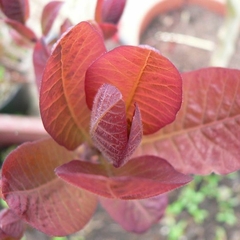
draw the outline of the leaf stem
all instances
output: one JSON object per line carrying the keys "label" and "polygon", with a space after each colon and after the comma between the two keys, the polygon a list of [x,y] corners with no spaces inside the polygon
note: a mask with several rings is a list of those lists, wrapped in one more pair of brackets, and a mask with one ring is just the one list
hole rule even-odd
{"label": "leaf stem", "polygon": [[102,154],[99,155],[99,160],[102,165],[103,165],[105,170],[106,170],[108,176],[113,176],[113,174],[111,170],[111,167],[108,161],[104,158]]}

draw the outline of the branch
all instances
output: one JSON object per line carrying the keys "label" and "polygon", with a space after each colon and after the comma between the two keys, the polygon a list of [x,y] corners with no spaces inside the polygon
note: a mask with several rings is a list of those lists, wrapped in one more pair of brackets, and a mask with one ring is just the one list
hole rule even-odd
{"label": "branch", "polygon": [[14,144],[18,144],[22,143],[26,141],[31,141],[39,139],[48,136],[48,134],[45,130],[42,123],[41,119],[38,117],[30,117],[11,115],[4,114],[0,114],[0,146],[4,146]]}

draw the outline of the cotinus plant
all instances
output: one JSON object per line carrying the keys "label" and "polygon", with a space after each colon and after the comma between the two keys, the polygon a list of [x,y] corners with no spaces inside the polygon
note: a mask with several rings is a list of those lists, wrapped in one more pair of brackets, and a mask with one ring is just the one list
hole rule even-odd
{"label": "cotinus plant", "polygon": [[[41,117],[49,138],[23,144],[9,154],[2,167],[2,194],[9,207],[1,216],[1,230],[3,235],[18,238],[22,233],[22,221],[26,222],[48,235],[63,236],[76,232],[83,228],[91,218],[99,201],[116,222],[126,230],[141,233],[148,229],[162,217],[167,204],[167,197],[165,193],[182,186],[192,180],[188,174],[207,174],[213,172],[225,174],[240,169],[239,152],[239,118],[240,108],[239,85],[240,71],[236,70],[217,68],[202,69],[188,73],[180,74],[173,64],[156,50],[148,46],[120,46],[110,51],[106,50],[102,29],[107,29],[105,24],[103,28],[99,22],[89,21],[81,22],[65,32],[55,44],[44,68],[40,90],[40,107]],[[116,18],[111,24],[117,23]],[[98,19],[111,19],[98,17]]]}
{"label": "cotinus plant", "polygon": [[[121,208],[127,208],[129,203],[121,200],[135,200],[144,199],[145,203],[153,201],[157,211],[164,204],[166,196],[159,195],[186,184],[190,181],[190,177],[178,172],[167,162],[163,159],[155,156],[145,155],[133,158],[132,155],[141,142],[142,135],[154,133],[173,120],[181,104],[182,85],[181,76],[171,62],[156,51],[148,47],[121,46],[107,53],[101,32],[90,22],[81,22],[70,30],[58,41],[47,63],[43,76],[40,93],[40,107],[42,119],[46,129],[53,139],[46,139],[30,143],[25,143],[10,154],[6,160],[2,169],[2,190],[4,198],[12,210],[33,226],[50,235],[66,235],[79,230],[89,221],[96,207],[98,196],[105,197],[100,199],[110,212],[117,211],[117,220],[126,224],[127,219],[123,216],[126,212],[115,208],[116,203],[122,204]],[[126,210],[141,226],[130,226],[135,223],[129,219],[127,230],[143,231],[152,224],[139,221],[139,217],[134,216],[136,209],[132,207]],[[159,212],[152,213],[153,222],[159,219]],[[150,198],[158,195],[159,202]]]}
{"label": "cotinus plant", "polygon": [[[113,218],[129,231],[143,232],[160,219],[163,214],[167,201],[166,196],[162,194],[188,183],[192,178],[177,171],[166,160],[150,154],[135,157],[131,157],[142,140],[142,136],[152,134],[167,124],[173,121],[181,105],[182,95],[182,81],[179,73],[172,63],[155,50],[145,46],[138,47],[128,46],[122,46],[107,52],[104,42],[104,38],[113,33],[126,1],[118,1],[118,16],[112,14],[112,7],[111,2],[98,1],[96,12],[96,22],[82,22],[71,28],[59,39],[48,58],[48,51],[43,38],[37,41],[34,53],[35,68],[39,74],[43,64],[38,60],[39,56],[43,56],[48,59],[43,74],[40,85],[40,111],[45,128],[52,138],[45,139],[35,142],[25,143],[12,152],[6,159],[2,168],[2,194],[10,209],[2,212],[1,225],[2,236],[19,238],[23,233],[22,220],[49,235],[62,236],[73,233],[83,228],[93,215],[99,200]],[[54,3],[46,6],[42,16],[46,16],[51,8],[59,9],[60,3]],[[50,26],[42,21],[43,36],[48,33]],[[23,29],[28,29],[24,24],[19,23]],[[143,209],[145,213],[141,216]]]}

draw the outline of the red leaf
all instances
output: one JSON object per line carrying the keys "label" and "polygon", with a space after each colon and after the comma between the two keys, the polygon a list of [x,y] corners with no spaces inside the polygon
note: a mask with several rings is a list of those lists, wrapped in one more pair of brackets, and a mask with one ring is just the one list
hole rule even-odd
{"label": "red leaf", "polygon": [[106,51],[102,37],[99,33],[95,26],[87,22],[81,22],[66,33],[59,41],[56,46],[47,63],[43,76],[40,94],[40,109],[43,122],[45,127],[48,132],[59,144],[64,146],[69,149],[74,149],[79,146],[82,142],[88,140],[89,136],[90,112],[86,104],[84,87],[85,73],[90,64]]}
{"label": "red leaf", "polygon": [[107,39],[108,39],[114,36],[114,35],[117,31],[118,29],[116,25],[109,23],[99,23],[99,27],[100,27],[103,33],[104,38]]}
{"label": "red leaf", "polygon": [[134,114],[133,119],[132,125],[130,130],[129,139],[128,137],[128,133],[126,115],[125,105],[122,99],[122,96],[118,89],[108,84],[104,84],[99,90],[95,98],[92,112],[91,121],[90,133],[94,143],[108,161],[112,162],[115,167],[119,167],[126,163],[129,159],[141,141],[142,136],[142,132],[141,117],[140,112],[137,106]]}
{"label": "red leaf", "polygon": [[2,169],[2,187],[3,195],[10,208],[18,215],[32,226],[49,235],[60,236],[64,236],[75,232],[83,228],[90,219],[95,209],[97,202],[96,196],[70,185],[58,178],[54,173],[54,169],[58,166],[69,161],[73,158],[73,153],[58,145],[51,139],[47,139],[36,142],[23,144],[11,153],[4,162]]}
{"label": "red leaf", "polygon": [[0,199],[4,198],[3,197],[2,192],[2,186],[1,173],[0,174]]}
{"label": "red leaf", "polygon": [[46,65],[46,63],[50,55],[50,52],[46,44],[45,43],[43,38],[40,38],[35,45],[33,53],[33,62],[35,74],[37,86],[38,86],[38,89],[40,89],[43,72]]}
{"label": "red leaf", "polygon": [[139,199],[152,197],[172,190],[184,185],[190,181],[191,181],[191,177],[182,174],[175,171],[169,163],[160,158],[152,156],[142,156],[131,160],[121,168],[116,168],[109,164],[103,165],[75,160],[72,161],[59,167],[55,170],[58,176],[64,180],[80,188],[82,188],[104,197],[122,199]]}
{"label": "red leaf", "polygon": [[69,30],[69,28],[73,26],[72,22],[67,18],[67,20],[66,18],[60,28],[60,30],[61,34],[62,34],[67,31]]}
{"label": "red leaf", "polygon": [[41,18],[41,22],[42,32],[45,37],[49,32],[54,22],[54,21],[58,14],[63,4],[63,2],[61,1],[52,1],[45,5],[45,6],[43,10]]}
{"label": "red leaf", "polygon": [[117,24],[123,12],[124,8],[125,8],[126,0],[98,0],[97,3],[95,11],[95,20],[99,23],[108,23]]}
{"label": "red leaf", "polygon": [[140,143],[142,139],[142,129],[141,114],[137,104],[135,104],[135,109],[131,123],[131,127],[129,135],[127,147],[125,151],[124,161],[121,165],[121,166],[126,163],[126,162],[132,155]]}
{"label": "red leaf", "polygon": [[191,173],[196,174],[209,174],[213,172],[220,174],[226,174],[240,169],[240,111],[240,70],[218,68],[207,68],[183,74],[183,90],[184,94],[182,107],[178,114],[175,122],[153,135],[145,137],[136,155],[149,154],[153,154],[166,159],[179,171],[187,174]]}
{"label": "red leaf", "polygon": [[148,134],[153,133],[174,120],[177,112],[181,106],[182,88],[181,90],[182,82],[181,77],[179,73],[172,63],[156,51],[147,47],[120,46],[102,56],[90,66],[87,71],[85,88],[86,90],[87,103],[90,108],[92,108],[93,100],[99,88],[102,84],[107,83],[114,85],[121,91],[127,110],[127,117],[130,121],[132,117],[132,113],[134,110],[134,104],[137,103],[141,112],[144,134]]}
{"label": "red leaf", "polygon": [[0,211],[0,239],[3,239],[9,237],[16,239],[20,239],[23,235],[23,231],[24,231],[23,227],[23,223],[21,219],[10,209],[4,209]]}
{"label": "red leaf", "polygon": [[37,41],[37,37],[33,31],[28,27],[14,20],[9,19],[5,19],[4,22],[10,26],[21,35],[31,42],[35,42]]}
{"label": "red leaf", "polygon": [[29,4],[28,0],[0,0],[0,7],[3,12],[8,18],[16,21],[20,23],[24,24],[27,19],[28,19],[29,15]]}
{"label": "red leaf", "polygon": [[137,200],[123,200],[104,198],[100,197],[100,203],[113,219],[125,229],[125,230],[136,233],[142,233],[146,231],[154,224],[155,224],[162,218],[168,203],[167,195],[159,195],[154,197],[145,199]]}

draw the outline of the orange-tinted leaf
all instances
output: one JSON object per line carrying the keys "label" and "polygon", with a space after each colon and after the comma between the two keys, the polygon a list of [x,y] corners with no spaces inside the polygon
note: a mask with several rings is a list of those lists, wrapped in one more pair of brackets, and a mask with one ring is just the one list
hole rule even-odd
{"label": "orange-tinted leaf", "polygon": [[27,19],[28,19],[29,15],[29,4],[28,0],[0,0],[0,7],[3,12],[8,18],[16,21],[20,23],[24,24]]}
{"label": "orange-tinted leaf", "polygon": [[58,166],[69,161],[73,158],[73,153],[68,151],[64,148],[55,143],[52,139],[48,139],[30,143],[25,143],[9,154],[2,167],[2,189],[4,197],[10,208],[18,215],[34,227],[47,234],[56,236],[65,235],[75,232],[83,228],[90,219],[95,209],[97,201],[95,196],[83,190],[70,185],[58,178],[54,173],[54,169]]}
{"label": "orange-tinted leaf", "polygon": [[100,203],[113,219],[122,226],[125,230],[136,233],[142,233],[148,230],[152,225],[157,223],[162,217],[164,213],[167,206],[168,200],[167,195],[164,194],[149,198],[137,200],[126,200],[112,199],[100,197]]}
{"label": "orange-tinted leaf", "polygon": [[42,32],[45,37],[49,32],[54,22],[54,21],[58,14],[62,6],[63,2],[61,1],[52,1],[45,5],[45,6],[43,10],[41,18],[41,22]]}
{"label": "orange-tinted leaf", "polygon": [[141,141],[142,135],[142,128],[141,117],[140,112],[137,106],[134,115],[131,128],[130,129],[129,138],[128,134],[125,105],[122,99],[122,96],[118,89],[113,86],[108,84],[104,84],[99,90],[95,98],[91,118],[91,122],[90,133],[94,143],[104,156],[106,158],[116,167],[120,167],[128,161],[135,150]]}
{"label": "orange-tinted leaf", "polygon": [[126,0],[98,0],[97,3],[95,11],[95,20],[99,23],[108,23],[117,24],[123,12],[124,8],[125,8]]}
{"label": "orange-tinted leaf", "polygon": [[85,73],[90,64],[106,51],[103,40],[96,27],[87,22],[81,22],[66,33],[59,41],[56,46],[47,63],[43,76],[40,94],[40,109],[43,122],[46,129],[51,136],[61,145],[63,145],[69,149],[74,149],[80,145],[81,143],[89,138],[90,112],[86,104],[84,87]]}
{"label": "orange-tinted leaf", "polygon": [[171,124],[152,136],[146,136],[143,140],[143,142],[136,155],[147,154],[153,154],[167,159],[176,169],[187,174],[191,173],[196,174],[208,174],[212,172],[222,174],[226,174],[240,169],[240,79],[240,70],[217,68],[207,68],[183,74],[183,89],[184,95],[182,107],[177,116],[176,121]]}
{"label": "orange-tinted leaf", "polygon": [[93,100],[99,88],[102,84],[107,83],[114,85],[121,91],[127,110],[127,118],[131,121],[134,110],[134,104],[137,103],[141,112],[144,134],[148,134],[153,133],[174,120],[177,112],[181,106],[182,82],[180,74],[170,61],[149,47],[120,46],[102,56],[89,67],[86,76],[86,82],[85,86],[88,106],[92,109]]}
{"label": "orange-tinted leaf", "polygon": [[116,168],[109,164],[104,165],[74,160],[57,168],[56,172],[59,177],[74,185],[104,197],[122,199],[140,199],[152,197],[172,190],[182,186],[191,181],[191,177],[179,173],[166,161],[160,158],[152,156],[144,156],[132,159],[126,164],[120,168]]}
{"label": "orange-tinted leaf", "polygon": [[21,239],[21,238],[23,235],[23,223],[21,219],[10,209],[2,209],[0,212],[0,239],[4,239],[8,237],[11,239]]}
{"label": "orange-tinted leaf", "polygon": [[35,45],[33,53],[33,62],[35,74],[37,86],[38,86],[38,89],[40,89],[43,72],[46,65],[46,63],[50,55],[50,52],[43,38],[40,38]]}
{"label": "orange-tinted leaf", "polygon": [[35,42],[37,41],[37,37],[33,31],[28,27],[14,20],[8,19],[4,19],[5,23],[12,27],[15,30],[21,35],[31,42]]}

